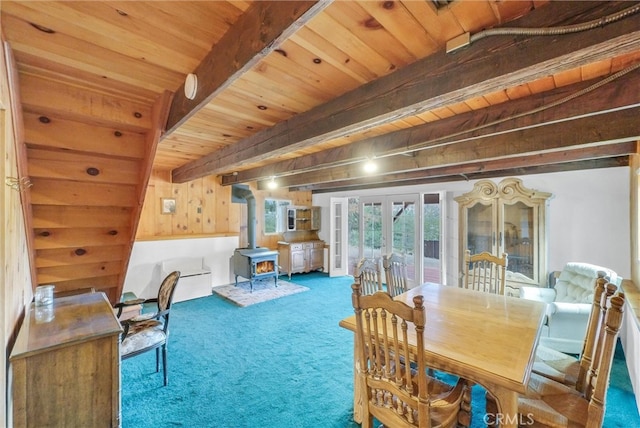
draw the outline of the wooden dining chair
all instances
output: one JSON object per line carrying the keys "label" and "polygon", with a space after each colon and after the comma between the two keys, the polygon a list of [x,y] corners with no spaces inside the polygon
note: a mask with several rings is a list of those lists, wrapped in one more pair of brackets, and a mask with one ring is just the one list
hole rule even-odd
{"label": "wooden dining chair", "polygon": [[361,286],[361,290],[362,294],[369,295],[383,290],[381,269],[379,259],[362,258],[357,264],[354,273],[354,277],[357,278]]}
{"label": "wooden dining chair", "polygon": [[464,287],[473,290],[503,295],[505,291],[506,270],[508,263],[508,255],[504,252],[500,258],[487,252],[472,255],[469,250],[465,251]]}
{"label": "wooden dining chair", "polygon": [[607,311],[604,326],[599,333],[599,339],[594,351],[594,356],[586,376],[584,393],[578,393],[575,389],[563,385],[566,390],[560,390],[547,393],[536,398],[525,396],[519,398],[519,413],[526,416],[539,426],[582,427],[602,427],[606,405],[606,398],[613,357],[623,313],[624,293],[618,293],[610,299],[610,307]]}
{"label": "wooden dining chair", "polygon": [[382,260],[385,277],[387,292],[393,297],[405,292],[408,290],[408,283],[406,262],[403,257],[396,253],[392,253],[389,255],[384,255]]}
{"label": "wooden dining chair", "polygon": [[[408,428],[413,427],[451,427],[459,425],[468,426],[469,418],[466,410],[469,398],[469,389],[466,381],[460,379],[454,387],[427,375],[425,363],[424,332],[426,322],[422,296],[413,297],[414,307],[395,300],[386,292],[378,291],[370,295],[362,295],[361,286],[357,280],[352,286],[352,297],[356,318],[356,340],[358,352],[359,380],[363,388],[363,428],[372,428],[374,417],[386,427]],[[414,335],[416,347],[414,352],[406,345]]]}
{"label": "wooden dining chair", "polygon": [[533,365],[533,372],[576,389],[580,392],[584,392],[586,376],[592,361],[594,350],[603,328],[607,310],[610,304],[610,300],[616,291],[618,286],[607,282],[606,278],[599,278],[594,289],[593,303],[589,317],[582,351],[578,359],[574,357],[547,347],[539,345],[536,352],[536,360]]}
{"label": "wooden dining chair", "polygon": [[[610,300],[610,306],[607,311],[603,326],[598,333],[594,348],[593,356],[588,370],[585,375],[583,393],[574,388],[533,373],[529,382],[529,391],[525,394],[521,394],[518,398],[518,419],[522,425],[532,427],[583,427],[594,428],[602,426],[606,405],[606,398],[613,358],[617,339],[622,319],[625,297],[623,292],[617,292]],[[487,415],[494,415],[498,413],[495,400],[487,396]]]}

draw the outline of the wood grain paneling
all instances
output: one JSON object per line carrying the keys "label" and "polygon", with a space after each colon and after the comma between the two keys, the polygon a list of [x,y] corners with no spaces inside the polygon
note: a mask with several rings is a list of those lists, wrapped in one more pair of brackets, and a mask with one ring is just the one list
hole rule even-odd
{"label": "wood grain paneling", "polygon": [[36,250],[45,249],[68,248],[82,248],[88,246],[119,245],[125,244],[129,241],[128,228],[82,228],[74,227],[72,228],[60,228],[34,229],[35,239],[34,245]]}
{"label": "wood grain paneling", "polygon": [[78,264],[99,263],[105,261],[120,261],[124,259],[127,254],[125,245],[117,245],[85,246],[87,245],[76,248],[58,248],[37,250],[36,267],[41,268],[47,267],[68,266],[73,266]]}
{"label": "wood grain paneling", "polygon": [[102,227],[108,224],[119,228],[130,226],[131,209],[124,207],[106,207],[72,206],[35,205],[33,212],[33,226],[36,228],[79,228]]}
{"label": "wood grain paneling", "polygon": [[137,185],[140,178],[140,162],[136,161],[120,159],[102,159],[92,155],[68,153],[61,153],[49,150],[40,150],[30,149],[28,155],[30,160],[29,171],[31,177],[79,181],[90,181],[94,183],[109,183],[114,184]]}
{"label": "wood grain paneling", "polygon": [[99,183],[76,182],[65,180],[47,180],[39,178],[35,178],[30,181],[34,184],[31,190],[32,198],[32,202],[37,205],[103,206],[108,207],[130,207],[134,205],[136,201],[135,192],[135,186]]}
{"label": "wood grain paneling", "polygon": [[26,113],[24,117],[26,142],[29,147],[66,150],[77,152],[86,152],[94,155],[141,159],[145,156],[144,135],[140,133],[134,133],[108,127],[90,125],[80,122],[48,117],[32,113]]}
{"label": "wood grain paneling", "polygon": [[150,106],[120,98],[108,96],[99,92],[82,89],[25,74],[21,74],[21,83],[24,88],[21,92],[23,108],[27,111],[57,117],[69,118],[79,121],[96,125],[109,125],[134,132],[144,132],[151,127],[151,111]]}
{"label": "wood grain paneling", "polygon": [[[169,183],[170,171],[154,170],[147,191],[143,212],[138,230],[137,239],[147,240],[153,238],[159,239],[180,236],[193,236],[227,234],[240,234],[240,242],[247,242],[246,233],[247,217],[246,204],[231,203],[231,186],[221,186],[213,175],[182,184]],[[282,235],[264,235],[262,221],[264,214],[264,198],[289,199],[293,205],[311,206],[311,193],[306,191],[290,192],[286,189],[258,190],[254,182],[250,187],[256,199],[256,214],[257,220],[256,235],[257,245],[277,249],[277,241],[282,239]],[[160,213],[160,200],[167,197],[175,197],[177,202],[176,215],[164,215]],[[202,213],[197,213],[200,206]]]}
{"label": "wood grain paneling", "polygon": [[117,261],[102,261],[98,263],[77,264],[65,266],[46,267],[38,268],[38,278],[45,284],[55,284],[64,281],[78,279],[86,279],[86,287],[90,287],[94,278],[105,276],[115,276],[119,274],[122,268],[121,262]]}

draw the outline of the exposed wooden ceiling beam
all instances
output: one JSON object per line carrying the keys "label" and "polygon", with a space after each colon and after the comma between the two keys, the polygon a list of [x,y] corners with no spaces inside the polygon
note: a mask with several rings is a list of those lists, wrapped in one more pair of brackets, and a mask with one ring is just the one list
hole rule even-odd
{"label": "exposed wooden ceiling beam", "polygon": [[[399,172],[405,172],[445,166],[519,156],[538,154],[575,148],[603,145],[607,142],[624,141],[634,141],[640,138],[640,123],[637,119],[640,114],[640,107],[636,107],[607,112],[597,115],[583,117],[568,121],[551,123],[543,126],[534,127],[451,144],[441,145],[420,151],[414,157],[396,156],[377,159],[378,165],[377,175],[382,176]],[[348,165],[278,178],[278,184],[282,187],[304,186],[317,183],[350,180],[366,177],[366,174],[359,165]]]}
{"label": "exposed wooden ceiling beam", "polygon": [[[414,182],[426,179],[444,181],[443,179],[457,176],[467,179],[481,173],[485,176],[496,176],[515,171],[540,167],[581,162],[584,167],[593,165],[594,161],[614,158],[618,159],[625,158],[630,154],[637,153],[639,143],[634,141],[601,146],[528,155],[518,156],[506,159],[484,160],[457,165],[451,165],[394,174],[370,176],[352,180],[346,180],[328,183],[319,183],[307,186],[292,187],[288,190],[297,191],[315,191],[354,188],[365,188],[369,186],[404,185],[408,182]],[[612,165],[619,166],[619,161]]]}
{"label": "exposed wooden ceiling beam", "polygon": [[[186,182],[203,176],[233,171],[233,167],[249,161],[266,160],[295,149],[302,149],[325,139],[336,138],[386,122],[511,87],[558,72],[573,69],[591,62],[605,59],[637,49],[640,45],[640,13],[596,30],[560,36],[538,37],[494,37],[482,39],[452,56],[442,52],[418,61],[391,74],[364,85],[344,95],[247,138],[232,146],[228,146],[174,170],[172,174],[173,182]],[[579,16],[582,22],[601,17],[625,7],[624,2],[578,3],[554,2],[529,14],[513,24],[524,27],[537,27],[575,23],[572,17]]]}
{"label": "exposed wooden ceiling beam", "polygon": [[[452,117],[370,138],[358,142],[312,154],[270,164],[265,166],[239,172],[235,175],[226,175],[221,177],[222,186],[306,172],[346,163],[360,161],[371,155],[384,156],[420,149],[439,144],[466,140],[543,124],[568,118],[587,115],[632,105],[640,105],[640,91],[629,91],[624,88],[640,87],[640,68],[637,68],[589,92],[585,89],[600,82],[585,82],[534,95],[483,109],[457,115]],[[558,105],[551,104],[580,93],[584,95]],[[522,116],[528,112],[533,113]]]}
{"label": "exposed wooden ceiling beam", "polygon": [[[609,168],[627,166],[629,165],[629,155],[624,155],[615,157],[608,158],[584,160],[564,163],[544,165],[540,165],[493,171],[484,171],[466,174],[456,174],[436,177],[428,176],[392,182],[375,182],[364,184],[360,184],[352,182],[346,182],[343,186],[338,183],[334,185],[321,184],[314,189],[314,193],[333,193],[337,191],[341,192],[377,188],[387,188],[397,186],[423,185],[427,184],[460,181],[464,180],[466,181],[487,178],[492,178],[498,176],[521,176],[525,175],[582,170],[587,170],[601,168]],[[303,188],[294,188],[289,190],[306,190]]]}
{"label": "exposed wooden ceiling beam", "polygon": [[190,100],[184,95],[184,83],[175,95],[167,121],[165,137],[176,129],[223,90],[229,86],[241,75],[256,64],[269,53],[278,48],[279,44],[287,38],[314,16],[329,5],[332,0],[312,1],[290,1],[255,1],[213,48],[193,72],[198,76],[198,90],[194,99]]}

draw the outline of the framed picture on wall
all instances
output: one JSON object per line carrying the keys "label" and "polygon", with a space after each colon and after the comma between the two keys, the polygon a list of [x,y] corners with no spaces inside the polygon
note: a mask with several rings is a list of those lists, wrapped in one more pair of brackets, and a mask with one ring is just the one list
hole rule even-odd
{"label": "framed picture on wall", "polygon": [[174,198],[161,198],[161,213],[164,214],[175,214],[176,212],[176,199]]}

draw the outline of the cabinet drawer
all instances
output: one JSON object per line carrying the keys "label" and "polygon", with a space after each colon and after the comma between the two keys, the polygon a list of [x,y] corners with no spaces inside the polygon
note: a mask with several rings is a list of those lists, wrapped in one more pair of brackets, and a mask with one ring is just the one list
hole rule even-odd
{"label": "cabinet drawer", "polygon": [[313,245],[313,247],[317,249],[318,248],[324,248],[324,242],[315,242]]}
{"label": "cabinet drawer", "polygon": [[292,251],[296,251],[303,250],[303,248],[304,248],[302,243],[295,243],[290,245],[290,250]]}
{"label": "cabinet drawer", "polygon": [[302,245],[304,245],[304,249],[310,249],[314,247],[314,244],[311,242],[307,242]]}

